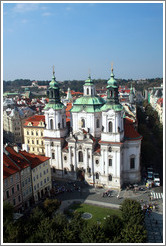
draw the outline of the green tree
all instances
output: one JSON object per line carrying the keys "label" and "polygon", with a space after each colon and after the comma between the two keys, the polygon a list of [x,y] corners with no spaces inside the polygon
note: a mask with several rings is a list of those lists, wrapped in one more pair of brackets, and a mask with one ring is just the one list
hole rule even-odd
{"label": "green tree", "polygon": [[128,223],[122,231],[119,239],[121,243],[145,243],[147,238],[147,232],[144,226],[144,225],[129,223]]}
{"label": "green tree", "polygon": [[82,241],[82,243],[105,243],[107,240],[105,236],[103,228],[101,226],[97,224],[90,224],[92,225],[86,224],[88,225],[84,227],[82,232],[80,236]]}
{"label": "green tree", "polygon": [[140,203],[135,200],[129,199],[125,199],[122,203],[120,209],[122,212],[122,218],[125,224],[126,223],[131,222],[133,224],[143,224],[144,222],[144,217],[142,209],[141,211],[141,207]]}
{"label": "green tree", "polygon": [[109,242],[113,240],[114,238],[118,236],[123,228],[124,225],[122,220],[119,216],[115,215],[112,215],[106,219],[103,225],[103,228],[106,238],[110,239],[109,240]]}
{"label": "green tree", "polygon": [[56,211],[59,207],[61,203],[59,200],[55,199],[54,200],[50,199],[47,198],[44,202],[43,204],[45,213],[49,216],[50,216],[54,213],[56,212]]}

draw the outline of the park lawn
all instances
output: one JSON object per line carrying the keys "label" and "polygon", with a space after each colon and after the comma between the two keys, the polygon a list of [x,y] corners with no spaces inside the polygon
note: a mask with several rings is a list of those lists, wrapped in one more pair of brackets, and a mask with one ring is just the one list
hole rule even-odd
{"label": "park lawn", "polygon": [[104,217],[110,216],[112,215],[116,215],[121,217],[121,211],[118,209],[113,209],[104,207],[94,206],[96,205],[91,205],[83,203],[81,204],[72,204],[70,207],[70,209],[74,209],[72,210],[82,213],[87,212],[92,214],[92,218],[86,221],[91,224],[91,223],[95,222],[100,221],[102,225],[102,222],[104,222]]}

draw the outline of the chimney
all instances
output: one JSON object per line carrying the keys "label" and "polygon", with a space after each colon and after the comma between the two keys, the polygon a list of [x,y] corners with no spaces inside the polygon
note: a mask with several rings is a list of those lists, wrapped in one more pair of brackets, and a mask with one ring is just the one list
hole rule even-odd
{"label": "chimney", "polygon": [[16,145],[14,145],[13,148],[18,154],[19,151],[19,147]]}
{"label": "chimney", "polygon": [[28,144],[22,144],[22,150],[28,152],[29,152],[29,148]]}

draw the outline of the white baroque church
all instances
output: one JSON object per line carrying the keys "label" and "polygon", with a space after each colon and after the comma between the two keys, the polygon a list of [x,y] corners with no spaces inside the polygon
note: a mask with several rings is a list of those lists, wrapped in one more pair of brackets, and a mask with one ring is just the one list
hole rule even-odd
{"label": "white baroque church", "polygon": [[46,128],[44,131],[45,155],[50,157],[50,163],[52,170],[52,174],[53,178],[61,178],[75,180],[79,179],[84,180],[90,184],[96,186],[103,185],[107,187],[120,189],[124,183],[135,183],[140,181],[140,153],[142,136],[136,130],[131,120],[125,117],[123,106],[119,103],[118,94],[118,84],[114,77],[113,69],[112,67],[110,78],[107,83],[107,97],[106,101],[100,97],[96,95],[96,89],[90,75],[83,86],[83,96],[75,100],[71,112],[70,130],[66,123],[66,113],[64,104],[61,103],[59,91],[59,85],[55,77],[54,70],[52,80],[49,85],[48,92],[49,102],[44,108]]}

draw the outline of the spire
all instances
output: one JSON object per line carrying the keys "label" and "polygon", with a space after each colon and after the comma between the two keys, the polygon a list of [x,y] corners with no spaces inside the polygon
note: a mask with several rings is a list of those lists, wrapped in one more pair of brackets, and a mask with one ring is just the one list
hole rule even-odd
{"label": "spire", "polygon": [[55,66],[53,64],[53,74],[52,79],[56,80],[55,79]]}

